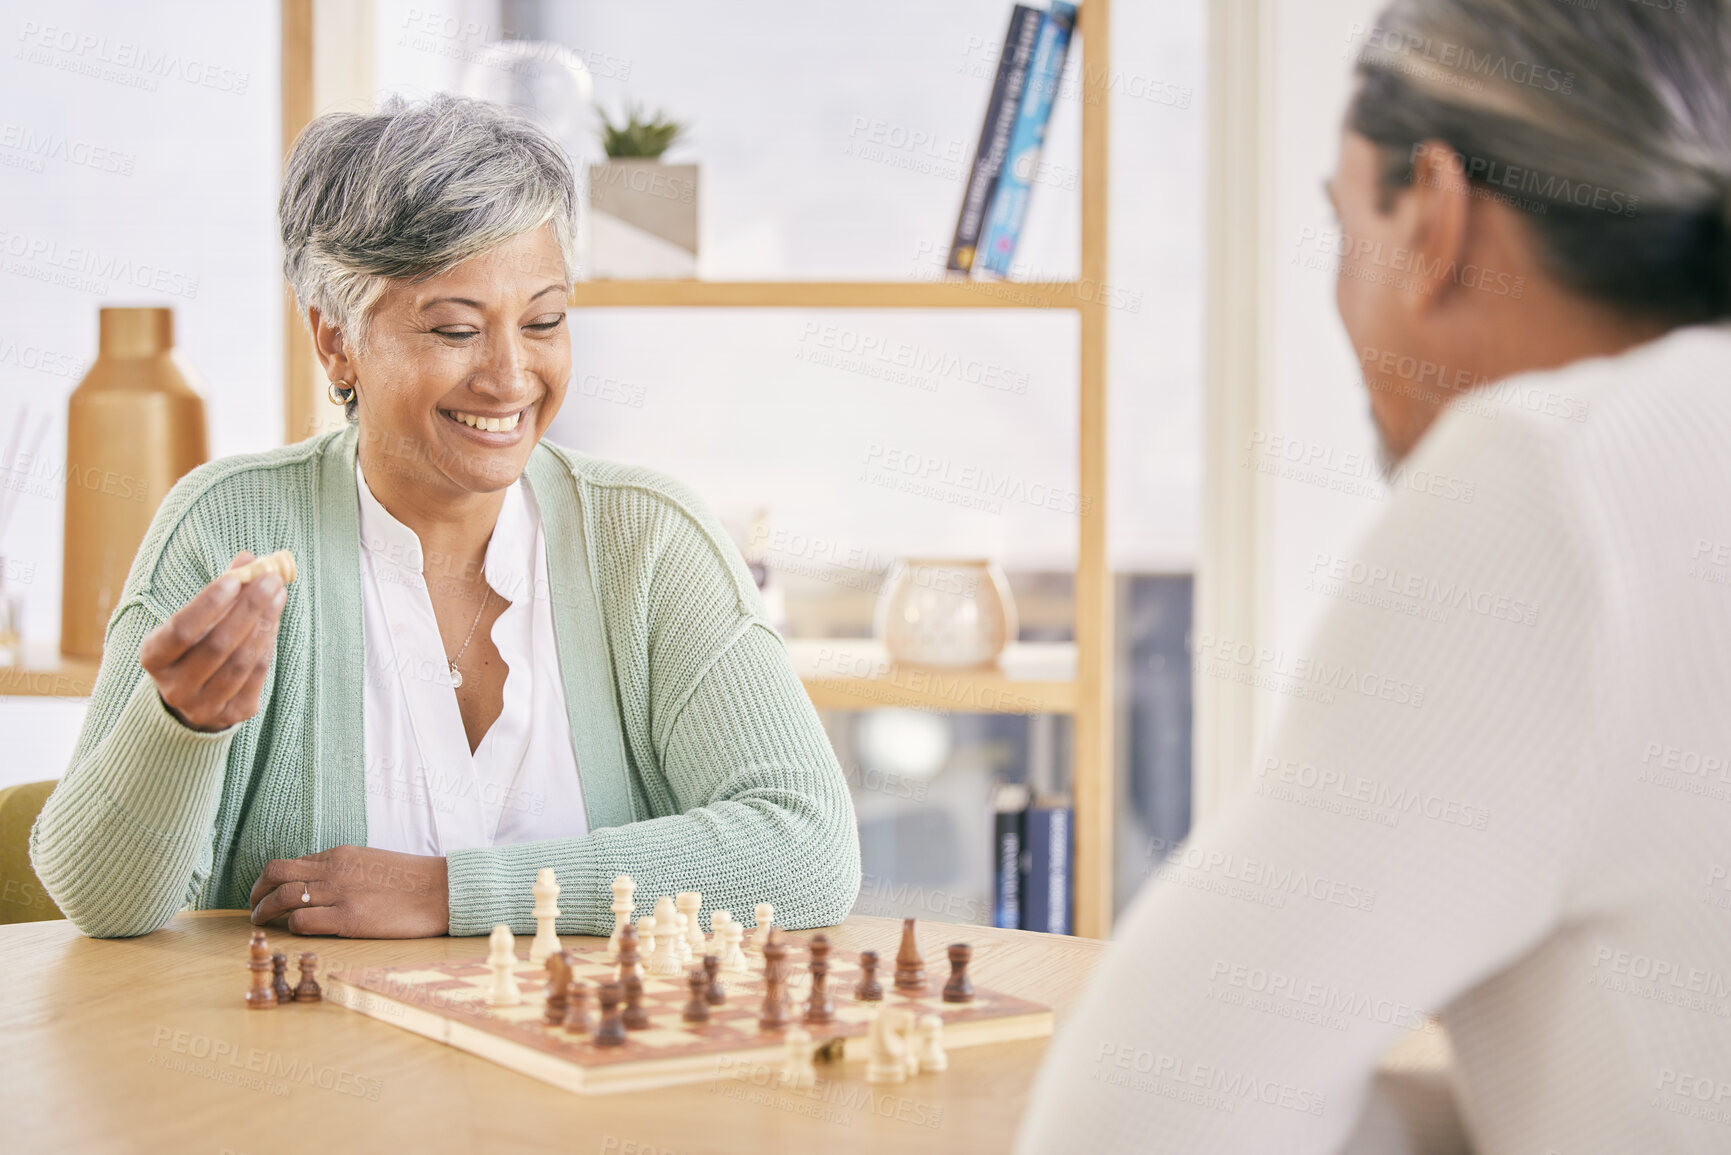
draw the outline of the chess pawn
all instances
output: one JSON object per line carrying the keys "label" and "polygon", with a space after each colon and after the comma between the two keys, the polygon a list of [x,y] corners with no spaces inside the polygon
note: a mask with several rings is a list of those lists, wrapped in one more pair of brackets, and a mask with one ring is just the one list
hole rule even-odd
{"label": "chess pawn", "polygon": [[686,954],[687,962],[700,960],[705,952],[706,945],[700,922],[702,899],[701,892],[693,891],[680,892],[676,897],[676,906],[685,917],[686,923],[684,940],[689,948]]}
{"label": "chess pawn", "polygon": [[877,951],[868,950],[860,952],[859,963],[861,970],[861,977],[853,992],[856,1000],[864,1002],[873,1002],[882,1001],[884,994],[883,988],[876,978],[876,972],[879,962],[879,957]]}
{"label": "chess pawn", "polygon": [[627,1039],[620,1011],[621,985],[617,980],[600,984],[598,996],[600,1011],[600,1021],[592,1040],[597,1047],[612,1047],[624,1045]]}
{"label": "chess pawn", "polygon": [[780,1080],[789,1090],[804,1091],[811,1089],[815,1083],[815,1069],[812,1053],[812,1036],[802,1027],[796,1024],[786,1031],[786,1054]]}
{"label": "chess pawn", "polygon": [[919,1052],[918,1057],[920,1071],[925,1074],[945,1071],[948,1065],[947,1054],[941,1043],[943,1022],[940,1016],[927,1013],[918,1019]]}
{"label": "chess pawn", "polygon": [[631,925],[631,917],[635,909],[634,896],[636,884],[630,876],[621,874],[617,876],[612,885],[614,900],[611,907],[615,922],[607,947],[609,961],[617,961],[619,936],[624,927]]}
{"label": "chess pawn", "polygon": [[688,937],[690,920],[685,911],[675,911],[675,939],[676,953],[681,970],[688,969],[693,959],[693,954]]}
{"label": "chess pawn", "polygon": [[950,967],[950,976],[943,990],[942,998],[945,1003],[965,1003],[973,1001],[974,992],[967,971],[971,956],[971,947],[966,944],[950,944],[947,950]]}
{"label": "chess pawn", "polygon": [[687,979],[690,997],[682,1013],[683,1022],[698,1024],[706,1023],[709,1018],[709,1004],[706,999],[707,977],[702,969],[694,969],[688,974]]}
{"label": "chess pawn", "polygon": [[900,1009],[884,1006],[878,1009],[872,1020],[868,1035],[869,1048],[865,1076],[868,1083],[903,1083],[908,1077],[903,1036],[899,1029]]}
{"label": "chess pawn", "polygon": [[811,982],[809,999],[804,1022],[815,1025],[827,1024],[834,1021],[833,1003],[827,991],[828,957],[830,947],[826,936],[819,934],[813,936],[809,944],[810,961],[809,968]]}
{"label": "chess pawn", "polygon": [[588,1011],[588,985],[581,980],[573,978],[567,982],[563,999],[563,1013],[562,1026],[567,1033],[576,1034],[588,1033],[591,1029],[591,1023]]}
{"label": "chess pawn", "polygon": [[719,980],[720,960],[716,954],[706,954],[702,961],[702,972],[705,977],[705,999],[708,1005],[713,1006],[725,1005],[726,999],[725,992]]}
{"label": "chess pawn", "polygon": [[652,954],[655,946],[655,917],[646,915],[637,919],[635,926],[640,957]]}
{"label": "chess pawn", "polygon": [[724,969],[731,973],[749,973],[750,963],[742,945],[745,934],[744,926],[730,917],[725,924],[727,939],[726,952],[723,963]]}
{"label": "chess pawn", "polygon": [[491,974],[491,980],[485,1001],[488,1006],[515,1006],[521,1003],[521,995],[515,972],[517,961],[514,949],[514,936],[507,924],[496,925],[491,934],[488,964]]}
{"label": "chess pawn", "polygon": [[302,952],[299,956],[299,983],[293,994],[295,1001],[308,1002],[316,1002],[322,1000],[322,991],[315,977],[319,957],[313,952]]}
{"label": "chess pawn", "polygon": [[649,955],[645,968],[648,975],[675,977],[682,972],[678,951],[680,940],[677,933],[677,913],[671,896],[663,896],[656,902],[654,920],[654,946]]}
{"label": "chess pawn", "polygon": [[755,921],[754,934],[745,948],[747,954],[760,955],[768,941],[769,933],[773,925],[774,906],[767,902],[757,903],[754,909]]}
{"label": "chess pawn", "polygon": [[549,868],[543,868],[538,871],[532,894],[535,900],[532,913],[537,925],[537,930],[529,951],[529,963],[541,964],[551,955],[558,953],[562,948],[556,933],[556,924],[560,911],[556,903],[561,889],[557,882],[555,870]]}
{"label": "chess pawn", "polygon": [[272,976],[272,989],[274,995],[279,1005],[293,1000],[294,994],[287,977],[287,954],[279,951],[271,954]]}
{"label": "chess pawn", "polygon": [[277,999],[273,988],[271,954],[265,932],[261,929],[253,929],[250,936],[248,969],[250,973],[250,985],[245,997],[246,1005],[251,1009],[265,1009],[277,1006]]}
{"label": "chess pawn", "polygon": [[621,929],[617,968],[613,977],[622,981],[628,972],[640,980],[643,976],[643,969],[640,961],[638,933],[636,927],[628,925]]}
{"label": "chess pawn", "polygon": [[910,996],[924,995],[928,989],[924,966],[924,961],[918,949],[915,933],[916,919],[905,918],[901,943],[897,956],[894,985],[897,992]]}
{"label": "chess pawn", "polygon": [[547,976],[543,1020],[547,1026],[560,1026],[565,1018],[567,990],[571,977],[570,963],[573,956],[568,952],[562,951],[548,957],[545,961]]}
{"label": "chess pawn", "polygon": [[646,1010],[642,1004],[644,985],[642,979],[633,974],[627,976],[622,982],[625,1004],[621,1017],[624,1027],[631,1030],[647,1029],[651,1024]]}

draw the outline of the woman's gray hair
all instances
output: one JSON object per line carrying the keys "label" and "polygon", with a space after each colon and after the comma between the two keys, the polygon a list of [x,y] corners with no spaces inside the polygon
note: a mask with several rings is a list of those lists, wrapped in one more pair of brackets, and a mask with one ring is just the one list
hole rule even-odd
{"label": "woman's gray hair", "polygon": [[389,281],[435,276],[519,234],[551,224],[562,255],[567,286],[575,276],[577,200],[570,166],[560,146],[540,128],[489,103],[439,94],[419,104],[392,97],[374,114],[331,113],[316,118],[299,136],[287,162],[279,205],[285,274],[303,311],[311,305],[338,327],[354,348],[365,349],[369,315]]}
{"label": "woman's gray hair", "polygon": [[1634,312],[1682,323],[1731,315],[1731,17],[1726,0],[1582,0],[1392,0],[1366,35],[1358,60],[1361,83],[1348,113],[1348,126],[1381,148],[1385,195],[1414,180],[1414,163],[1429,143],[1440,142],[1450,151],[1449,163],[1472,182],[1477,194],[1524,210],[1546,270],[1566,287]]}

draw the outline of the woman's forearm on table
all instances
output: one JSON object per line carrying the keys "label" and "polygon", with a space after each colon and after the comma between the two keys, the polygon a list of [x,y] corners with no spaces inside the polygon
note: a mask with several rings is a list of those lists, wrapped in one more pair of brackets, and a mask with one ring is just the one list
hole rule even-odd
{"label": "woman's forearm on table", "polygon": [[153,683],[128,655],[136,654],[140,637],[155,625],[141,606],[126,609],[109,634],[107,653],[73,761],[38,818],[31,837],[31,861],[46,890],[69,919],[84,932],[100,938],[145,934],[162,926],[191,900],[210,867],[211,829],[221,792],[232,729],[213,734],[189,730],[165,709]]}

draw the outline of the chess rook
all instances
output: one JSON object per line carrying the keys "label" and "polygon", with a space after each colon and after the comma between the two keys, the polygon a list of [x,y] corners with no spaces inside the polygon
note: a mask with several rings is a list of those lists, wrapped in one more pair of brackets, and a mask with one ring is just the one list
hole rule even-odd
{"label": "chess rook", "polygon": [[967,971],[971,956],[971,947],[966,944],[950,944],[947,950],[950,967],[950,975],[943,990],[942,998],[945,1003],[967,1003],[973,1001],[974,993]]}
{"label": "chess rook", "polygon": [[251,1009],[266,1009],[278,1005],[272,984],[270,948],[265,933],[262,929],[253,929],[249,941],[249,959],[250,985],[245,997],[246,1005]]}
{"label": "chess rook", "polygon": [[897,992],[905,995],[916,996],[925,994],[928,986],[924,968],[924,961],[918,949],[915,934],[916,919],[905,918],[900,947],[897,955],[894,985]]}

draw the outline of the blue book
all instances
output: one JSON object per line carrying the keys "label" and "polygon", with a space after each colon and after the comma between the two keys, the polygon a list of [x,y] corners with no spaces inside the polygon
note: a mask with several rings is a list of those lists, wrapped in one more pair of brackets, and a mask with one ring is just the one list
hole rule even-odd
{"label": "blue book", "polygon": [[974,159],[968,179],[947,266],[951,272],[970,272],[993,192],[997,186],[1008,151],[1043,15],[1038,9],[1018,4],[1013,10],[994,81]]}
{"label": "blue book", "polygon": [[1023,825],[1029,797],[1027,786],[1006,783],[996,790],[994,800],[994,889],[993,926],[1018,930],[1022,925],[1022,883]]}
{"label": "blue book", "polygon": [[976,267],[1000,277],[1008,276],[1019,236],[1026,214],[1032,181],[1037,171],[1042,145],[1063,71],[1076,20],[1076,5],[1059,0],[1052,0],[1051,8],[1042,19],[1010,143],[975,259]]}
{"label": "blue book", "polygon": [[1042,799],[1035,802],[1026,812],[1024,822],[1026,865],[1023,889],[1023,929],[1066,935],[1072,933],[1071,907],[1073,828],[1072,809],[1067,800]]}

